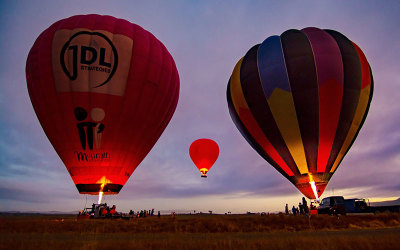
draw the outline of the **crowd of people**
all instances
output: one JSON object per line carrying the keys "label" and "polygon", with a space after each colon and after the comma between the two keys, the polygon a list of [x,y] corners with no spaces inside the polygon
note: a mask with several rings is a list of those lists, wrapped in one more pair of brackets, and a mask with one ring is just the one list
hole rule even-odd
{"label": "crowd of people", "polygon": [[[132,217],[143,218],[147,217],[154,216],[154,208],[150,210],[142,210],[139,212],[138,210],[136,213],[132,210],[130,210],[129,215]],[[160,217],[160,212],[159,210],[157,216]]]}
{"label": "crowd of people", "polygon": [[[292,214],[295,215],[299,214],[304,215],[308,215],[309,213],[309,208],[306,200],[304,196],[302,199],[302,202],[299,202],[298,207],[297,207],[293,205],[292,209],[291,210]],[[288,215],[290,214],[289,208],[287,203],[285,206],[285,214]]]}

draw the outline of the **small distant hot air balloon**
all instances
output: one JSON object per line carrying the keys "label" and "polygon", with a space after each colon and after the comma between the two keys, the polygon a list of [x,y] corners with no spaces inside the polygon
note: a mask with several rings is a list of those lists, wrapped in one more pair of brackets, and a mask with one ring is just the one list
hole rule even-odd
{"label": "small distant hot air balloon", "polygon": [[198,139],[192,143],[189,149],[189,153],[192,160],[201,173],[201,177],[207,178],[207,173],[213,165],[217,159],[219,154],[219,149],[218,144],[214,141],[210,139]]}
{"label": "small distant hot air balloon", "polygon": [[80,194],[117,194],[156,142],[168,124],[175,110],[179,94],[179,77],[173,58],[163,44],[149,32],[140,27],[125,20],[109,16],[91,15],[77,15],[54,23],[38,37],[28,55],[26,67],[27,85],[32,104],[45,133],[68,170]]}
{"label": "small distant hot air balloon", "polygon": [[306,28],[302,30],[288,30],[281,35],[268,37],[263,43],[253,46],[235,66],[227,87],[227,98],[230,114],[236,126],[251,146],[267,161],[298,188],[306,196],[311,199],[318,198],[322,194],[335,171],[353,143],[366,118],[373,93],[373,79],[368,61],[360,48],[346,37],[337,31],[314,28]]}

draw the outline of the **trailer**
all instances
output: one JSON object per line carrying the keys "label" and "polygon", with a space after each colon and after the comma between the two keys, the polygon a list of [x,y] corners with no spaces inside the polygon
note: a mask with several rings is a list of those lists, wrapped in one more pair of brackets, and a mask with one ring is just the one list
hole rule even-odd
{"label": "trailer", "polygon": [[373,209],[372,208],[369,204],[366,199],[352,198],[354,199],[344,199],[344,203],[345,209],[347,213],[373,213]]}
{"label": "trailer", "polygon": [[400,205],[380,206],[371,206],[368,199],[360,198],[344,199],[344,196],[331,196],[323,199],[322,200],[318,209],[318,214],[323,214],[336,215],[340,214],[344,215],[348,214],[363,213],[363,214],[368,213],[378,214],[379,213],[400,213]]}

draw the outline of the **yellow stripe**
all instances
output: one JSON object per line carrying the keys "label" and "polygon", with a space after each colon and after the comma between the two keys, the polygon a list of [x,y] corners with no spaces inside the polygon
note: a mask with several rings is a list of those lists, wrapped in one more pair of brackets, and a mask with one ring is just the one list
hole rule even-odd
{"label": "yellow stripe", "polygon": [[361,91],[360,98],[353,121],[350,128],[343,145],[342,146],[336,159],[330,171],[330,172],[334,172],[338,166],[338,165],[349,147],[360,126],[362,120],[364,116],[370,97],[370,89],[371,89],[370,85],[366,87]]}
{"label": "yellow stripe", "polygon": [[240,82],[240,70],[243,59],[243,56],[237,63],[235,66],[231,76],[231,83],[230,88],[232,100],[233,106],[234,104],[235,109],[239,116],[240,118],[240,108],[244,108],[247,109],[249,108],[246,101],[245,100]]}
{"label": "yellow stripe", "polygon": [[293,98],[291,92],[289,92],[279,88],[275,88],[270,96],[267,101],[269,105],[275,121],[284,140],[295,162],[300,173],[304,174],[308,173],[308,167],[305,155],[305,153],[299,127],[296,113]]}

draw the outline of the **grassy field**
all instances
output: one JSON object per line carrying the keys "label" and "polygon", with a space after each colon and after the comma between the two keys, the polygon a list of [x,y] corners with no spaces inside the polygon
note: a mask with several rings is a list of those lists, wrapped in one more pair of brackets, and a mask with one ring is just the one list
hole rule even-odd
{"label": "grassy field", "polygon": [[264,216],[256,215],[177,215],[174,219],[168,216],[140,218],[129,220],[96,220],[76,221],[76,216],[66,215],[12,215],[2,214],[0,218],[0,249],[7,249],[400,249],[400,214],[389,214],[331,217],[319,215],[310,218],[302,216],[268,215]]}

